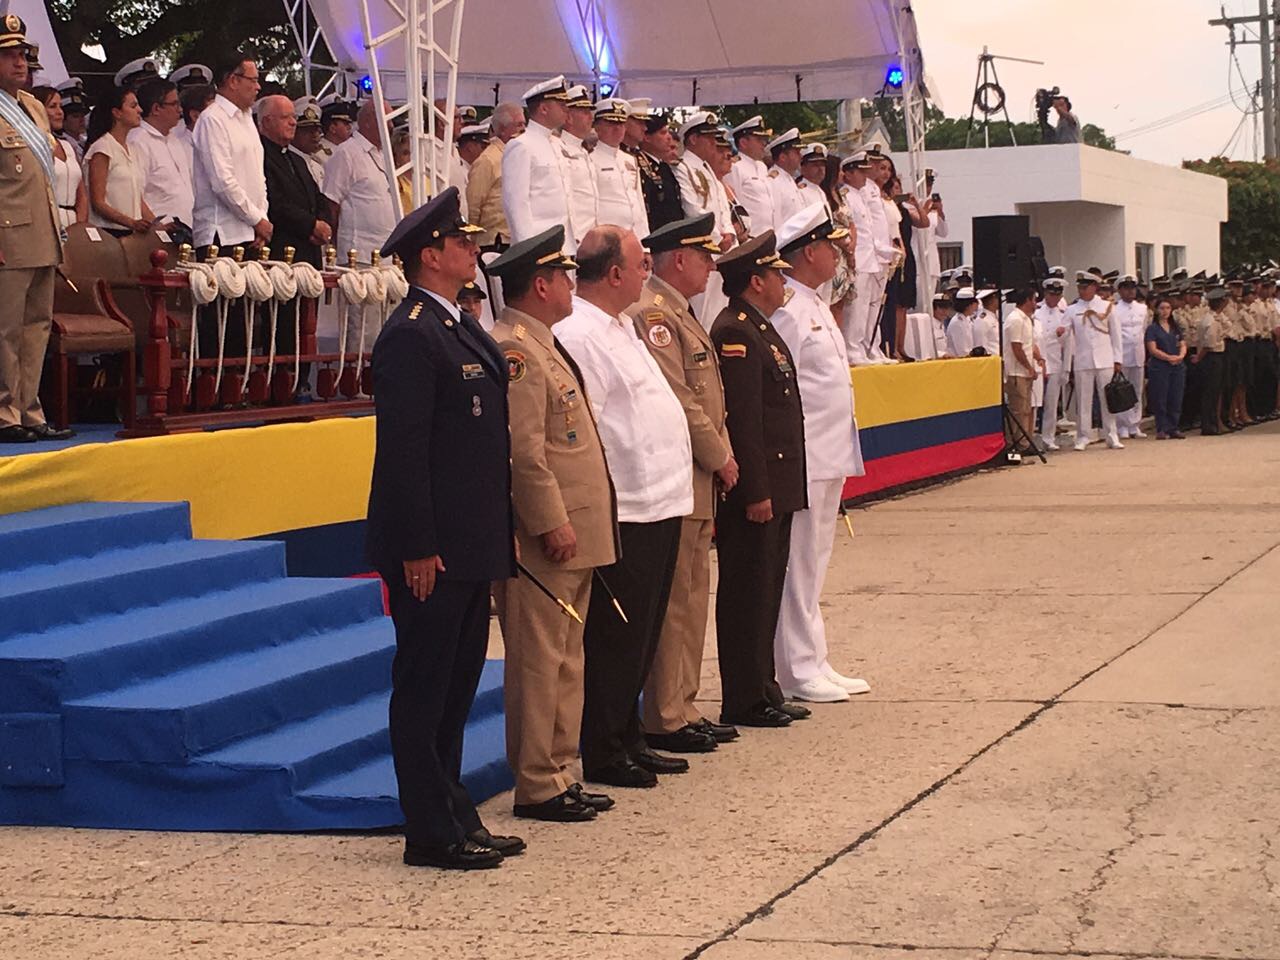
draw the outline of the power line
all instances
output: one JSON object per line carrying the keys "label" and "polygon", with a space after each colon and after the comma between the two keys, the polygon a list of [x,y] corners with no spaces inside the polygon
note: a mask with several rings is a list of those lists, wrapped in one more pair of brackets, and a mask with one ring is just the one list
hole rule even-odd
{"label": "power line", "polygon": [[1184,109],[1119,133],[1114,136],[1114,140],[1130,139],[1142,136],[1168,128],[1201,115],[1223,108],[1231,103],[1230,95],[1223,94],[1213,99]]}

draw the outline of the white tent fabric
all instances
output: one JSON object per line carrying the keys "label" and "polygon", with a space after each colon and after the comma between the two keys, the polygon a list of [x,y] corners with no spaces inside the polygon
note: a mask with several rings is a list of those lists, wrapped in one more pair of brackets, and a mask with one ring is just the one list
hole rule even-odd
{"label": "white tent fabric", "polygon": [[56,42],[44,0],[10,0],[0,4],[3,13],[14,13],[26,23],[28,39],[40,46],[39,56],[43,69],[36,74],[37,84],[55,86],[68,78],[66,67]]}
{"label": "white tent fabric", "polygon": [[[457,102],[481,104],[516,98],[534,82],[562,73],[573,81],[591,83],[597,74],[619,84],[617,94],[628,98],[649,97],[659,106],[870,97],[883,86],[888,69],[898,62],[899,48],[894,21],[899,0],[793,0],[789,3],[740,0],[513,0],[466,0],[460,44]],[[311,0],[311,11],[339,65],[357,79],[370,72],[358,0]],[[388,97],[404,99],[402,46],[393,44],[379,52],[379,68]],[[402,20],[386,0],[368,0],[372,30],[378,36]],[[909,49],[917,47],[913,25],[903,44]],[[446,12],[437,15],[442,34],[446,29]]]}

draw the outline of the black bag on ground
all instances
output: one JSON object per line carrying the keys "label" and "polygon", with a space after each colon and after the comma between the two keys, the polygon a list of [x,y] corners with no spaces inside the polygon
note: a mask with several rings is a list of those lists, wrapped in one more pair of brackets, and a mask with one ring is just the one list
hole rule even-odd
{"label": "black bag on ground", "polygon": [[1104,390],[1107,409],[1113,414],[1118,414],[1129,410],[1138,405],[1138,399],[1136,389],[1122,372],[1117,371]]}

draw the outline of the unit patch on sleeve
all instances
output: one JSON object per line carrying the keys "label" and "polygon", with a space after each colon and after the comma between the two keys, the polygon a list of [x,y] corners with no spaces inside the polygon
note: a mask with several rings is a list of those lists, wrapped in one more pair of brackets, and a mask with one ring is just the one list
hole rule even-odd
{"label": "unit patch on sleeve", "polygon": [[724,358],[745,358],[747,355],[747,345],[738,343],[726,343],[721,345],[720,350],[720,356]]}
{"label": "unit patch on sleeve", "polygon": [[656,347],[663,348],[671,344],[673,338],[670,330],[665,324],[654,324],[649,328],[648,335],[649,342]]}
{"label": "unit patch on sleeve", "polygon": [[526,372],[526,359],[524,354],[515,350],[509,350],[504,352],[507,361],[509,381],[514,383],[522,380]]}

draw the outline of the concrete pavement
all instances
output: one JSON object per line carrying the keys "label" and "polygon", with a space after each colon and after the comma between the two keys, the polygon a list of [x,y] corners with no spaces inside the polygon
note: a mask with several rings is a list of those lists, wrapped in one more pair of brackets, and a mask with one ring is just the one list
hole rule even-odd
{"label": "concrete pavement", "polygon": [[[396,836],[261,836],[0,828],[0,956],[16,958],[273,957],[625,958],[958,960],[971,957],[1280,958],[1280,592],[1280,425],[1228,437],[1129,442],[1125,451],[1088,450],[975,477],[854,512],[855,542],[840,531],[825,599],[834,666],[872,682],[872,695],[815,709],[815,718],[782,731],[752,731],[651,791],[614,791],[619,806],[589,825],[563,826],[513,821],[508,794],[485,805],[490,829],[524,834],[531,849],[496,871],[461,876],[404,868]],[[714,659],[708,660],[704,696],[717,697]]]}

